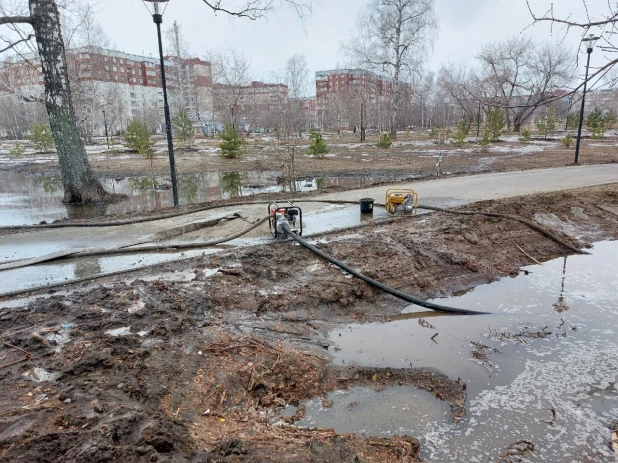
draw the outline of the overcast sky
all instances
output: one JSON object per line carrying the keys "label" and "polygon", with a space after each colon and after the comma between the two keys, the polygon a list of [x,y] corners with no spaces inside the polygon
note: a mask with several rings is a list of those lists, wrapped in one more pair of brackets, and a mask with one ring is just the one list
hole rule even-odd
{"label": "overcast sky", "polygon": [[[305,26],[291,11],[284,9],[271,13],[267,19],[252,21],[245,19],[231,19],[223,13],[215,16],[201,0],[171,0],[164,16],[164,28],[169,28],[175,19],[180,24],[195,56],[204,56],[209,49],[218,49],[234,46],[250,57],[252,68],[257,78],[267,79],[273,73],[283,68],[287,59],[294,54],[305,54],[311,72],[346,66],[346,61],[339,45],[352,36],[358,16],[368,0],[319,0]],[[558,40],[564,36],[555,31],[552,37],[549,24],[539,24],[524,31],[532,21],[525,0],[435,0],[436,12],[439,18],[440,31],[427,66],[437,71],[442,64],[473,59],[482,45],[491,41],[502,40],[523,34],[527,34],[540,41]],[[100,21],[115,48],[126,52],[156,56],[157,47],[155,26],[142,0],[105,0],[98,3]],[[586,19],[582,0],[560,0],[554,2],[556,16]],[[597,15],[608,7],[603,0],[588,1],[591,15]],[[552,0],[530,0],[531,7],[540,14],[549,8]],[[579,31],[572,31],[563,43],[575,51],[578,47]],[[602,62],[602,53],[599,49],[593,55],[593,64]]]}

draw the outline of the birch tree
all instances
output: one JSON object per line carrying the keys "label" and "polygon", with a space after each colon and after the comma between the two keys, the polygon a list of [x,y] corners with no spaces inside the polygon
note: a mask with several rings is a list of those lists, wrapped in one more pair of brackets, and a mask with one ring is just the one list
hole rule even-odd
{"label": "birch tree", "polygon": [[[61,29],[58,7],[55,0],[28,0],[28,15],[0,16],[0,25],[30,26],[34,32],[39,58],[41,62],[45,89],[45,102],[52,133],[55,141],[63,182],[65,203],[87,203],[103,201],[109,196],[94,175],[89,164],[76,119],[72,101],[65,52],[65,46]],[[20,39],[8,47],[13,48],[18,41],[25,41]]]}
{"label": "birch tree", "polygon": [[370,0],[358,21],[358,35],[344,46],[354,64],[361,67],[367,67],[379,73],[385,74],[392,79],[393,93],[390,111],[390,136],[394,140],[399,124],[399,112],[402,101],[402,83],[405,75],[417,72],[422,68],[421,64],[438,30],[438,24],[433,0]]}

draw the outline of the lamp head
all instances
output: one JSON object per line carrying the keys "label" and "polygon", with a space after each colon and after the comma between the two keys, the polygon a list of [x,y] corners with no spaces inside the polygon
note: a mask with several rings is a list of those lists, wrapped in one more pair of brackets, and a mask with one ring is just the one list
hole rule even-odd
{"label": "lamp head", "polygon": [[162,20],[161,6],[167,3],[170,0],[143,0],[148,4],[150,4],[149,10],[153,16],[154,21],[159,23],[163,21]]}
{"label": "lamp head", "polygon": [[590,34],[588,37],[582,40],[582,43],[585,43],[587,49],[587,53],[591,54],[593,50],[596,43],[596,42],[601,38],[593,35],[595,34]]}

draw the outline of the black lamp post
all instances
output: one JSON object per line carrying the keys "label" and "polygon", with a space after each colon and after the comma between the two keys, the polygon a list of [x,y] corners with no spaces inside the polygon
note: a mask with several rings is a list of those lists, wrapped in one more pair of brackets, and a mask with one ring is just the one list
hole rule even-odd
{"label": "black lamp post", "polygon": [[587,85],[588,74],[590,62],[590,58],[595,45],[599,37],[597,37],[592,34],[590,34],[588,38],[582,40],[582,42],[586,44],[587,48],[587,60],[585,78],[583,90],[582,101],[581,106],[577,140],[574,164],[577,165],[579,161],[579,155],[581,140],[581,135],[583,123],[584,116],[585,100]]}
{"label": "black lamp post", "polygon": [[163,18],[160,8],[160,3],[167,3],[169,0],[145,0],[148,2],[153,4],[153,20],[157,27],[158,41],[160,57],[160,62],[162,83],[164,102],[165,121],[169,156],[174,206],[178,207],[178,190],[176,172],[173,143],[170,112],[168,103],[166,83],[164,59],[161,32],[161,26]]}

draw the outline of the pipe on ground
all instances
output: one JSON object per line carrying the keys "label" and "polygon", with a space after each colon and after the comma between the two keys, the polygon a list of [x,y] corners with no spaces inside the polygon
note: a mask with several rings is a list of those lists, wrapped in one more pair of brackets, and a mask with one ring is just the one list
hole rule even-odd
{"label": "pipe on ground", "polygon": [[430,302],[414,297],[393,289],[355,270],[346,264],[336,259],[320,250],[292,231],[291,227],[285,222],[282,227],[291,238],[307,249],[352,275],[364,281],[373,287],[379,290],[392,295],[409,303],[433,310],[443,312],[464,315],[479,315],[490,314],[487,312],[480,312],[446,306]]}

